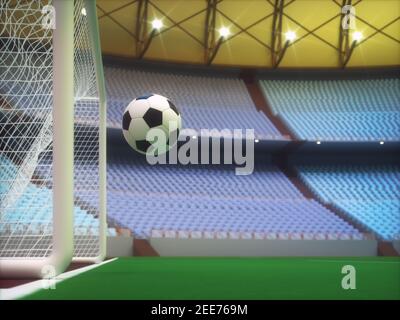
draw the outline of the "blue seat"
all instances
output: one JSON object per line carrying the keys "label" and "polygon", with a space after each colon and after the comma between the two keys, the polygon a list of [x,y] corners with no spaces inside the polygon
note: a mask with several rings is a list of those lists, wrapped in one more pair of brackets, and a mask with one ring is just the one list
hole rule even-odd
{"label": "blue seat", "polygon": [[306,232],[315,234],[320,233],[342,233],[359,235],[358,231],[316,201],[306,199],[294,186],[285,175],[274,166],[266,165],[257,166],[255,171],[252,175],[244,177],[235,176],[233,168],[220,167],[212,168],[165,166],[151,166],[139,160],[121,158],[116,155],[110,155],[108,166],[108,213],[110,218],[118,224],[131,230],[137,238],[150,238],[152,230],[200,231],[227,232],[231,231],[244,232],[276,232],[299,233]]}
{"label": "blue seat", "polygon": [[[47,227],[51,224],[53,211],[52,203],[53,195],[50,189],[44,186],[39,186],[30,182],[24,189],[24,192],[6,207],[1,217],[2,226],[7,225],[11,228],[8,232],[14,232],[14,235],[29,233],[30,234],[41,234],[43,228]],[[10,183],[17,174],[17,167],[7,158],[0,154],[0,200],[4,199],[11,187]],[[98,227],[99,223],[98,219],[96,218],[86,210],[78,206],[74,206],[74,220],[76,228],[85,227]],[[90,195],[89,193],[84,194],[93,202],[94,207],[98,205]]]}
{"label": "blue seat", "polygon": [[329,166],[299,166],[300,174],[301,179],[318,195],[327,203],[331,203],[351,218],[359,223],[382,239],[386,240],[390,240],[394,239],[395,235],[400,233],[400,170],[399,166],[385,165],[368,166],[334,165]]}
{"label": "blue seat", "polygon": [[188,76],[180,74],[155,72],[149,72],[111,67],[105,67],[105,74],[108,102],[108,127],[121,128],[122,117],[124,110],[133,99],[145,92],[154,92],[169,97],[179,108],[183,116],[184,127],[198,130],[203,129],[254,129],[257,138],[263,139],[283,138],[279,132],[268,118],[262,112],[258,112],[248,93],[244,82],[236,78],[230,77],[225,78],[206,76]]}
{"label": "blue seat", "polygon": [[400,79],[383,79],[379,80],[315,81],[278,81],[272,80],[260,81],[261,86],[272,107],[274,113],[279,116],[297,138],[309,140],[342,141],[400,141],[400,135],[400,83]]}

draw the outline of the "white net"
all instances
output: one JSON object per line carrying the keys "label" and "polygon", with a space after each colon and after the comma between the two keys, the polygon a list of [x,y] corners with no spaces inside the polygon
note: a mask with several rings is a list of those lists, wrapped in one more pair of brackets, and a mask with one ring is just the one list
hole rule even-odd
{"label": "white net", "polygon": [[[51,4],[51,0],[0,0],[0,202],[0,257],[46,257],[51,253],[53,228],[52,183],[52,170],[53,52],[52,43],[53,29],[43,27],[44,6]],[[74,178],[75,190],[74,195],[75,257],[95,257],[99,255],[99,240],[100,234],[99,213],[99,97],[96,78],[96,66],[87,17],[84,9],[84,0],[75,0],[74,17],[74,91],[75,111]]]}
{"label": "white net", "polygon": [[[74,12],[75,21],[74,46],[75,44],[74,59],[75,107],[75,143],[74,158],[75,208],[75,257],[97,257],[100,253],[99,242],[100,228],[100,222],[98,218],[100,214],[99,181],[99,150],[100,120],[100,108],[96,72],[96,65],[93,47],[89,30],[89,25],[83,0],[76,0]],[[82,210],[87,214],[80,214]]]}
{"label": "white net", "polygon": [[[42,21],[43,17],[42,10],[45,1],[20,1],[0,0],[0,192],[0,257],[45,257],[51,253],[52,237],[52,192],[47,188],[52,182],[51,170],[47,170],[48,165],[41,160],[51,156],[52,120],[53,99],[52,94],[52,71],[53,65],[52,28],[43,28]],[[46,169],[47,175],[38,176],[38,172]]]}

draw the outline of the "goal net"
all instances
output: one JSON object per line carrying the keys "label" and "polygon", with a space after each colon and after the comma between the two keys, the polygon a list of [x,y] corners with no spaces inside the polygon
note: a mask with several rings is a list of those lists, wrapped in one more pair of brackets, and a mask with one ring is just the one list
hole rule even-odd
{"label": "goal net", "polygon": [[40,276],[39,266],[43,266],[45,261],[54,263],[54,256],[65,265],[72,250],[76,259],[92,261],[101,260],[105,252],[106,215],[105,208],[105,101],[103,75],[98,34],[95,1],[75,0],[0,0],[0,275],[10,273]]}
{"label": "goal net", "polygon": [[75,235],[74,256],[76,260],[102,260],[105,254],[106,226],[106,185],[105,181],[106,169],[105,147],[106,143],[106,111],[105,86],[97,21],[95,1],[85,0],[75,0],[74,17],[74,85],[75,119],[74,171]]}

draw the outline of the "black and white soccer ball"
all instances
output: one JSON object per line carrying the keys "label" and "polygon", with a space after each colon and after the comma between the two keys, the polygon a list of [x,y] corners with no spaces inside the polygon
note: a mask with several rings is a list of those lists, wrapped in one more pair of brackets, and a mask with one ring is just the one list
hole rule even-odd
{"label": "black and white soccer ball", "polygon": [[171,100],[163,96],[156,94],[149,94],[134,99],[125,109],[122,122],[123,134],[129,145],[135,150],[143,154],[147,154],[152,143],[146,139],[147,134],[150,130],[155,128],[160,129],[166,134],[166,144],[163,148],[159,148],[156,154],[160,154],[168,151],[176,142],[174,136],[178,137],[182,125],[181,114]]}

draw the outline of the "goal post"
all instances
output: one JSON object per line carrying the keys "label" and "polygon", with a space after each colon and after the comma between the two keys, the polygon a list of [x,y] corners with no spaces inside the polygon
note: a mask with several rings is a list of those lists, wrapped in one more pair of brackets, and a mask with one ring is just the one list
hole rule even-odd
{"label": "goal post", "polygon": [[70,0],[54,0],[53,3],[55,11],[55,28],[53,38],[53,99],[54,103],[53,110],[53,189],[53,249],[52,258],[57,265],[55,268],[57,274],[63,271],[67,267],[71,260],[73,252],[73,217],[71,213],[73,210],[73,178],[74,114],[73,102],[74,92],[73,72],[74,58],[74,40],[73,36],[74,24],[74,2]]}
{"label": "goal post", "polygon": [[45,277],[63,272],[71,261],[98,263],[106,257],[107,218],[106,207],[106,96],[95,0],[0,0],[0,277]]}
{"label": "goal post", "polygon": [[[63,12],[55,17],[55,29],[39,30],[41,22],[38,18],[38,7],[25,4],[21,6],[33,17],[27,19],[32,25],[30,30],[37,31],[49,41],[38,50],[34,45],[36,40],[25,33],[23,24],[28,22],[23,20],[19,26],[13,26],[18,20],[19,13],[11,7],[11,1],[1,0],[1,15],[5,17],[1,37],[3,45],[0,54],[5,65],[1,66],[0,94],[5,96],[1,105],[2,119],[0,126],[2,144],[0,180],[2,188],[0,194],[1,205],[0,218],[0,277],[35,278],[54,276],[64,271],[70,263],[73,253],[73,71],[73,0],[53,0],[54,13]],[[47,197],[40,192],[50,181],[53,186],[51,194],[52,205],[48,208],[52,210],[52,217],[40,217],[42,222],[40,227],[26,221],[20,216],[16,218],[18,210],[21,215],[31,206],[35,208],[37,196]],[[53,159],[53,174],[37,182],[37,186],[31,185],[32,175],[26,176],[26,159],[36,162],[36,166],[31,169],[36,170],[42,154],[51,155]],[[35,85],[27,86],[25,82],[31,80],[22,74],[20,80],[13,77],[28,71],[25,67],[44,67],[41,75],[33,73],[37,78],[38,86],[45,86],[38,99],[33,98]],[[52,135],[51,140],[52,152],[47,144],[38,149],[36,142],[44,139],[42,129],[47,125],[46,118],[51,118],[51,123],[47,129]],[[20,137],[17,133],[26,133],[38,127],[40,132],[28,142],[26,137]],[[30,101],[23,99],[32,99],[41,106],[29,105]],[[52,88],[47,83],[52,78]],[[26,131],[22,130],[23,125],[28,126]],[[33,215],[32,219],[40,219]]]}

